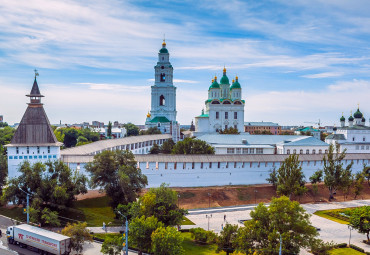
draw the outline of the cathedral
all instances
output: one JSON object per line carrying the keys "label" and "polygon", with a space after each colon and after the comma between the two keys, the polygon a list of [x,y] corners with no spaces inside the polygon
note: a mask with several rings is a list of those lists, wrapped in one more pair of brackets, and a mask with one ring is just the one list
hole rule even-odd
{"label": "cathedral", "polygon": [[173,84],[173,68],[169,60],[169,53],[164,40],[162,46],[162,47],[159,51],[157,65],[154,67],[155,71],[155,82],[153,86],[151,86],[151,111],[147,115],[145,124],[146,128],[157,127],[163,134],[171,134],[174,141],[178,141],[180,134],[179,124],[176,120],[177,111],[176,110],[176,88]]}
{"label": "cathedral", "polygon": [[195,118],[195,134],[210,133],[216,133],[231,127],[236,129],[240,132],[244,132],[244,111],[245,101],[241,99],[242,91],[237,75],[230,86],[229,79],[226,74],[226,68],[223,69],[223,75],[218,84],[217,77],[214,77],[208,91],[208,98],[205,102],[206,111],[202,110],[202,114],[196,117]]}

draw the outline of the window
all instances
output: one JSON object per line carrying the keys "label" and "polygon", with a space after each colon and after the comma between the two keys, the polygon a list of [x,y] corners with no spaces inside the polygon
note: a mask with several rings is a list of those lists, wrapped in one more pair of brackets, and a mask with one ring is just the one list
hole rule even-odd
{"label": "window", "polygon": [[355,141],[355,137],[354,138],[353,136],[352,141]]}
{"label": "window", "polygon": [[225,119],[228,119],[228,112],[225,112]]}
{"label": "window", "polygon": [[16,147],[16,154],[19,154],[19,147]]}
{"label": "window", "polygon": [[29,154],[29,146],[27,146],[27,154]]}
{"label": "window", "polygon": [[186,163],[184,161],[183,165],[183,169],[187,168],[186,167]]}
{"label": "window", "polygon": [[53,157],[50,155],[48,155],[48,158],[51,159]]}
{"label": "window", "polygon": [[361,148],[361,150],[364,150],[364,145],[362,145]]}
{"label": "window", "polygon": [[237,129],[237,125],[234,125],[234,129]]}
{"label": "window", "polygon": [[192,169],[194,169],[195,165],[194,161],[193,163],[192,161]]}
{"label": "window", "polygon": [[315,154],[316,152],[314,148],[312,151],[312,154]]}
{"label": "window", "polygon": [[243,154],[248,154],[248,148],[243,148]]}
{"label": "window", "polygon": [[287,149],[287,154],[290,154],[290,149]]}
{"label": "window", "polygon": [[306,154],[309,154],[309,149],[307,149],[306,152]]}
{"label": "window", "polygon": [[164,73],[161,73],[160,78],[160,82],[165,82],[165,78],[166,78]]}
{"label": "window", "polygon": [[220,162],[218,162],[218,168],[220,168]]}
{"label": "window", "polygon": [[48,153],[50,153],[50,146],[48,146]]}
{"label": "window", "polygon": [[250,148],[250,154],[254,154],[254,148]]}
{"label": "window", "polygon": [[369,150],[369,146],[367,144],[366,149],[367,150]]}
{"label": "window", "polygon": [[19,159],[23,159],[23,156],[19,156]]}
{"label": "window", "polygon": [[216,119],[219,119],[219,112],[216,112]]}
{"label": "window", "polygon": [[160,104],[158,105],[163,106],[165,105],[165,98],[162,94],[160,97]]}
{"label": "window", "polygon": [[257,148],[256,150],[256,154],[263,154],[263,148]]}
{"label": "window", "polygon": [[303,149],[300,149],[300,154],[303,154]]}
{"label": "window", "polygon": [[235,149],[233,148],[227,148],[227,154],[234,154]]}
{"label": "window", "polygon": [[237,162],[234,162],[234,168],[238,167],[237,166]]}
{"label": "window", "polygon": [[201,169],[203,169],[203,162],[201,162]]}
{"label": "window", "polygon": [[13,156],[9,156],[9,159],[13,159]]}
{"label": "window", "polygon": [[320,148],[319,150],[319,154],[322,154],[322,150]]}
{"label": "window", "polygon": [[14,156],[14,159],[18,159],[18,156]]}
{"label": "window", "polygon": [[37,157],[40,159],[42,159],[42,156],[40,155]]}
{"label": "window", "polygon": [[236,154],[241,154],[241,148],[236,148]]}
{"label": "window", "polygon": [[212,162],[209,163],[209,168],[212,168]]}
{"label": "window", "polygon": [[293,152],[293,154],[296,154],[296,149],[294,149]]}
{"label": "window", "polygon": [[28,159],[28,156],[24,156],[24,159]]}
{"label": "window", "polygon": [[234,112],[234,119],[237,119],[237,112]]}
{"label": "window", "polygon": [[43,158],[46,159],[48,157],[45,155],[43,155]]}
{"label": "window", "polygon": [[[37,156],[34,156],[34,159],[37,159]],[[55,157],[56,159],[56,156]]]}

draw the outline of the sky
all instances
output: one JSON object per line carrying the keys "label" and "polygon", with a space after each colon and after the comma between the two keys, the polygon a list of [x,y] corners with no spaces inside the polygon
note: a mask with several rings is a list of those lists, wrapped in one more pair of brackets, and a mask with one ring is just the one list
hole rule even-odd
{"label": "sky", "polygon": [[164,36],[174,70],[174,84],[177,88],[177,120],[184,125],[189,125],[193,119],[201,113],[212,77],[216,74],[219,78],[225,65],[230,81],[237,75],[242,88],[242,96],[245,101],[245,121],[270,121],[285,125],[313,125],[320,120],[323,125],[338,125],[342,112],[346,118],[359,107],[369,125],[370,113],[370,12],[370,0],[302,0],[246,1],[230,0],[190,1],[178,0],[166,1],[138,0],[132,1],[104,0],[75,1],[33,0],[20,0],[14,1],[0,0],[0,113],[9,124],[20,122],[27,106],[28,99],[24,96],[30,92],[34,77],[34,68],[39,72],[38,82],[43,98],[44,107],[51,123],[79,123],[97,120],[105,122],[114,121],[144,124],[147,113],[150,109],[150,88],[153,84],[154,69]]}

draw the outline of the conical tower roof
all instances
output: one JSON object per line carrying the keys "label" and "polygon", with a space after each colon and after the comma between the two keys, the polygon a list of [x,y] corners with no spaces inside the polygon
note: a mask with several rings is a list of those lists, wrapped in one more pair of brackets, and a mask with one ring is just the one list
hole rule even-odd
{"label": "conical tower roof", "polygon": [[31,97],[43,97],[45,96],[41,95],[38,84],[36,78],[37,77],[35,77],[33,85],[31,91],[29,95],[26,96]]}

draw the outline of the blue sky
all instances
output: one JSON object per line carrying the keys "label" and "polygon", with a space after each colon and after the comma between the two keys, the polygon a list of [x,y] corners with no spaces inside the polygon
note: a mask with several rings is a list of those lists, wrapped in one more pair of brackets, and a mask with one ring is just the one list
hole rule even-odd
{"label": "blue sky", "polygon": [[76,1],[24,0],[10,1],[0,0],[0,113],[8,123],[19,122],[26,108],[27,99],[24,95],[30,91],[33,81],[34,69],[40,70],[38,80],[41,92],[45,95],[43,101],[51,123],[79,123],[92,120],[144,123],[146,114],[150,107],[150,87],[153,83],[154,67],[164,34],[171,57],[177,89],[178,121],[182,124],[190,124],[191,120],[201,112],[212,77],[222,75],[222,69],[225,64],[230,81],[237,74],[243,90],[243,97],[246,101],[245,121],[272,121],[284,125],[302,125],[320,120],[325,125],[338,124],[342,111],[347,118],[351,110],[355,111],[358,103],[368,122],[370,115],[370,44],[370,2],[366,0],[343,1],[337,0],[223,1],[219,0],[205,1]]}

